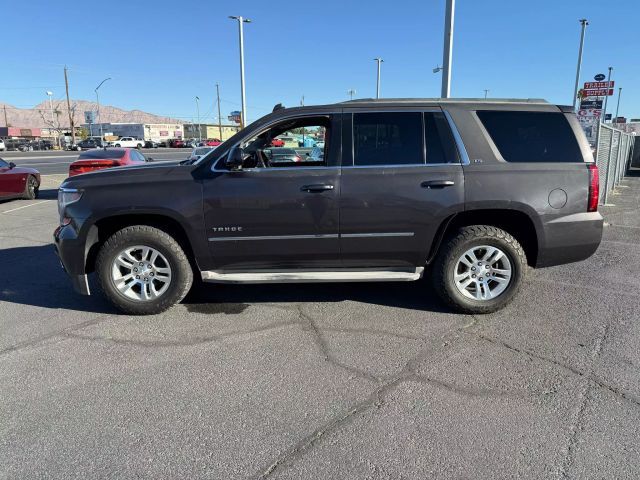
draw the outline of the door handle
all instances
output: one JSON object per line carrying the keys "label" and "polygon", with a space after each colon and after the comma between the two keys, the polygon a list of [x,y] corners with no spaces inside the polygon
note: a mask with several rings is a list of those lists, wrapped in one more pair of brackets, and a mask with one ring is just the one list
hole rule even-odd
{"label": "door handle", "polygon": [[311,193],[317,193],[325,191],[333,190],[334,186],[333,185],[325,184],[313,184],[311,185],[305,185],[301,187],[301,191]]}
{"label": "door handle", "polygon": [[455,182],[450,180],[434,180],[430,181],[426,181],[421,183],[421,187],[423,188],[432,189],[441,189],[447,187],[456,185],[455,184]]}

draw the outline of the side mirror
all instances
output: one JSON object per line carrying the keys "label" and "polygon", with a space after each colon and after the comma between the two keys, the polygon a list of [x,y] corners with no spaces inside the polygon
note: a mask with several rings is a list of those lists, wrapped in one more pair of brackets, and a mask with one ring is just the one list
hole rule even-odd
{"label": "side mirror", "polygon": [[9,164],[9,168],[12,169],[16,167],[16,164],[14,162],[10,162]]}
{"label": "side mirror", "polygon": [[242,148],[236,146],[231,149],[227,156],[225,162],[225,166],[230,170],[234,171],[241,170],[243,165],[244,159],[244,152]]}
{"label": "side mirror", "polygon": [[146,157],[146,161],[149,162],[154,162],[154,159],[151,157]]}

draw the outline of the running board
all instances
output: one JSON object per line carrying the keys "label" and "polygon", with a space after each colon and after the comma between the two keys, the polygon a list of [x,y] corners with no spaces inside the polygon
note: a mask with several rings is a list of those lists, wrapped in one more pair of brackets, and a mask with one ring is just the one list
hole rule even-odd
{"label": "running board", "polygon": [[330,282],[357,282],[380,281],[415,281],[422,277],[424,267],[419,267],[411,270],[390,268],[382,270],[363,269],[341,270],[313,270],[309,271],[291,270],[278,270],[242,272],[201,271],[202,281],[216,283],[307,283]]}

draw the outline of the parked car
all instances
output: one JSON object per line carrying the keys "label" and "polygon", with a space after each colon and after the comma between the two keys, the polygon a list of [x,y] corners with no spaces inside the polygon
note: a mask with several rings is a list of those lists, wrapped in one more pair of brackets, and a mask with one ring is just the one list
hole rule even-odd
{"label": "parked car", "polygon": [[269,144],[273,147],[284,147],[285,145],[285,143],[282,139],[278,138],[274,138],[271,142],[271,144]]}
{"label": "parked car", "polygon": [[186,148],[186,144],[183,140],[179,139],[174,139],[173,141],[172,139],[171,146],[173,148]]}
{"label": "parked car", "polygon": [[151,140],[147,140],[146,142],[145,140],[144,148],[154,148],[154,149],[159,147],[159,143]]}
{"label": "parked car", "polygon": [[6,146],[3,140],[4,139],[0,139],[0,151],[4,151],[6,150]]}
{"label": "parked car", "polygon": [[108,145],[120,148],[120,147],[125,148],[135,148],[139,149],[143,147],[145,142],[144,140],[133,137],[122,137],[117,140],[108,142]]}
{"label": "parked car", "polygon": [[142,164],[154,160],[146,157],[135,149],[113,147],[115,148],[108,148],[88,150],[80,154],[77,160],[69,165],[69,177],[108,168]]}
{"label": "parked car", "polygon": [[81,150],[86,150],[100,148],[104,148],[105,144],[102,140],[94,138],[88,138],[79,142],[78,142],[77,146]]}
{"label": "parked car", "polygon": [[264,149],[263,152],[269,163],[274,165],[279,164],[298,163],[302,162],[302,157],[294,149],[288,148],[270,148],[268,149]]}
{"label": "parked car", "polygon": [[218,139],[208,139],[204,141],[205,146],[216,147],[222,144],[222,141]]}
{"label": "parked car", "polygon": [[[77,292],[90,294],[87,274],[95,271],[102,293],[121,310],[133,315],[158,313],[181,301],[190,289],[195,274],[205,282],[248,283],[351,281],[413,281],[429,272],[440,297],[456,311],[474,314],[493,312],[513,301],[529,267],[545,267],[583,260],[594,254],[601,241],[604,221],[598,211],[599,173],[573,109],[536,100],[406,100],[365,100],[325,106],[277,110],[255,122],[199,162],[170,162],[108,171],[67,179],[61,186],[59,197],[60,225],[54,233],[56,250]],[[285,168],[275,168],[262,160],[272,138],[311,124],[326,131],[323,161],[291,163]]]}
{"label": "parked car", "polygon": [[53,149],[54,145],[55,144],[51,141],[47,140],[34,140],[30,142],[31,149],[40,151],[41,150],[49,150]]}
{"label": "parked car", "polygon": [[203,157],[215,149],[217,147],[212,147],[200,146],[202,147],[197,147],[193,149],[189,157],[188,158],[189,161],[193,163],[198,161]]}
{"label": "parked car", "polygon": [[15,198],[33,199],[38,198],[41,179],[40,174],[37,169],[16,166],[13,162],[8,162],[0,158],[0,199],[4,200]]}
{"label": "parked car", "polygon": [[5,148],[8,151],[26,151],[30,148],[29,144],[29,140],[21,138],[13,138],[4,140]]}
{"label": "parked car", "polygon": [[299,143],[300,143],[297,137],[289,136],[281,136],[277,137],[282,143],[281,147],[294,148],[299,148]]}

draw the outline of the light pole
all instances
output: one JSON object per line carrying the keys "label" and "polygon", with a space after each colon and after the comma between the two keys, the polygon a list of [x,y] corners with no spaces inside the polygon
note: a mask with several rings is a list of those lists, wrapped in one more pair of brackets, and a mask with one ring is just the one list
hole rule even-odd
{"label": "light pole", "polygon": [[606,122],[606,118],[608,99],[608,91],[612,73],[613,67],[608,67],[607,91],[607,95],[605,95],[604,101],[603,122],[607,123]]}
{"label": "light pole", "polygon": [[[51,120],[51,129],[49,130],[53,130],[55,125],[54,114],[52,99],[53,92],[51,91],[46,91],[46,93],[49,99],[50,108]],[[58,140],[59,142],[59,137]]]}
{"label": "light pole", "polygon": [[357,93],[355,89],[349,89],[347,92],[347,93],[350,97],[350,100],[353,100],[353,96]]}
{"label": "light pole", "polygon": [[488,92],[491,90],[487,89],[484,89],[484,99],[487,99],[488,95]]}
{"label": "light pole", "polygon": [[199,138],[198,136],[199,141],[200,143],[202,139],[201,132],[200,120],[199,103],[199,97],[197,96],[195,96],[196,105],[197,109],[197,114],[198,130]]}
{"label": "light pole", "polygon": [[455,0],[447,0],[446,7],[445,22],[444,37],[443,60],[443,69],[441,95],[442,98],[450,98],[451,69],[452,61],[453,35],[455,6]]}
{"label": "light pole", "polygon": [[579,50],[577,68],[575,84],[573,94],[573,105],[574,111],[576,106],[578,95],[579,81],[582,63],[583,52],[584,42],[586,27],[589,23],[588,20],[584,18],[580,20],[581,26],[581,33]]}
{"label": "light pole", "polygon": [[222,141],[222,126],[221,119],[220,98],[219,85],[220,84],[216,83],[217,101],[218,118],[219,136],[219,140]]}
{"label": "light pole", "polygon": [[[619,87],[618,99],[617,101],[616,116],[616,120],[617,120],[619,113],[620,100],[621,98],[622,87]],[[613,124],[613,119],[612,122]]]}
{"label": "light pole", "polygon": [[99,120],[100,126],[100,134],[101,142],[103,139],[103,126],[101,121],[100,108],[98,89],[107,81],[111,79],[111,77],[107,77],[109,78],[104,79],[95,89],[97,104],[98,122]]}
{"label": "light pole", "polygon": [[243,23],[251,23],[251,19],[244,18],[241,16],[229,16],[230,19],[238,20],[239,32],[240,62],[240,70],[241,92],[241,127],[244,128],[247,119],[246,108],[245,88],[244,71],[244,50],[243,27]]}
{"label": "light pole", "polygon": [[377,73],[376,94],[376,99],[380,99],[380,83],[381,65],[384,61],[382,58],[378,57],[373,60],[377,62]]}

